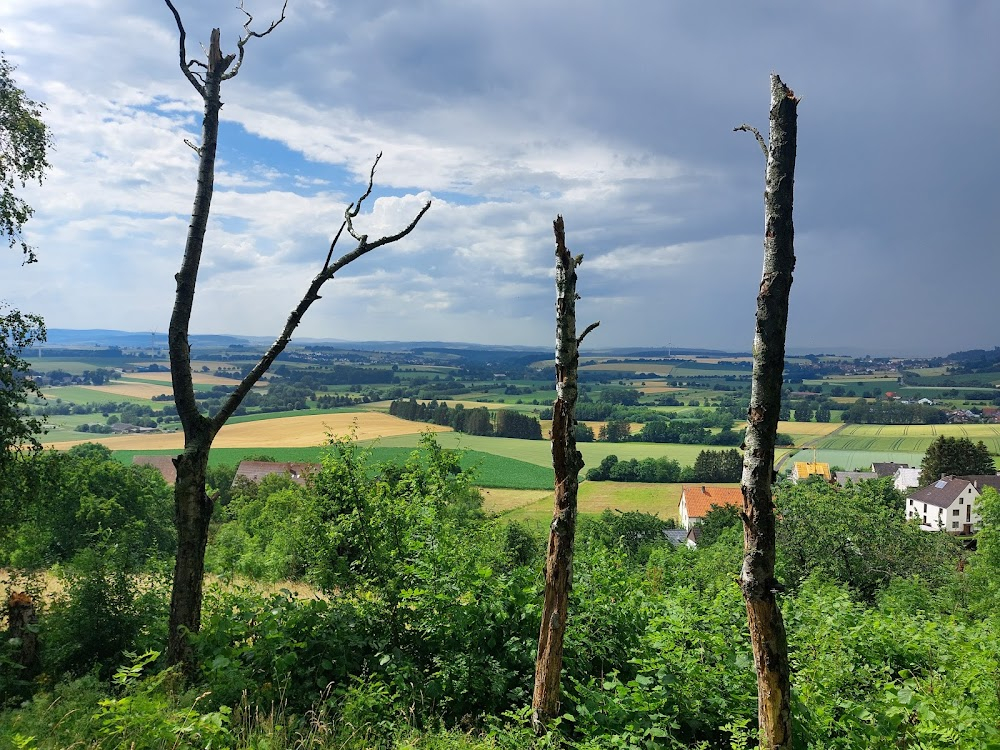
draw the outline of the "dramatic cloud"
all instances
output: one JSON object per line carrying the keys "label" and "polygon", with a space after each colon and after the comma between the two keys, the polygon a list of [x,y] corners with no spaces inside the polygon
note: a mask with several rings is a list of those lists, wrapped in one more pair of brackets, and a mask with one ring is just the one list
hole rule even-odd
{"label": "dramatic cloud", "polygon": [[[981,2],[702,3],[644,0],[628,3],[511,0],[503,3],[291,0],[287,21],[266,39],[251,41],[240,76],[226,84],[215,200],[193,325],[198,332],[274,335],[321,262],[346,205],[363,190],[374,155],[383,150],[373,197],[358,224],[373,235],[397,231],[429,197],[435,204],[417,231],[400,244],[365,257],[331,283],[300,329],[301,335],[347,339],[448,340],[549,345],[553,335],[553,217],[564,214],[571,250],[586,255],[580,278],[580,319],[602,321],[591,346],[699,346],[745,350],[750,343],[761,259],[763,158],[752,137],[731,129],[745,121],[767,130],[768,74],[776,70],[801,97],[796,192],[797,264],[790,323],[791,347],[932,354],[997,343],[989,283],[1000,274],[995,215],[1000,202],[996,173],[1000,4]],[[195,185],[196,156],[183,142],[200,138],[200,101],[178,69],[177,31],[166,5],[132,0],[5,0],[0,6],[0,44],[30,96],[45,102],[56,145],[47,182],[25,192],[37,211],[28,228],[41,262],[21,269],[16,253],[1,254],[2,298],[45,316],[50,326],[165,330]],[[222,28],[223,49],[232,50],[244,19],[232,2],[176,0],[188,28],[188,57],[199,56],[213,25]],[[248,6],[263,27],[280,9],[280,0],[256,0]]]}

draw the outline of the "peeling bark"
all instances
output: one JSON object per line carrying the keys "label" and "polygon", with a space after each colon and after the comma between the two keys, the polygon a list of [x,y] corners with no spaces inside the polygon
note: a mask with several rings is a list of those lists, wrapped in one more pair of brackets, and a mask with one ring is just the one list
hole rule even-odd
{"label": "peeling bark", "polygon": [[740,584],[746,604],[750,634],[758,680],[758,709],[763,748],[791,748],[790,675],[786,634],[776,595],[782,588],[775,578],[775,517],[772,490],[774,478],[774,456],[781,392],[790,289],[795,262],[792,213],[798,100],[774,73],[771,78],[770,144],[753,128],[745,124],[736,129],[754,133],[767,158],[765,177],[765,231],[763,272],[757,303],[751,400],[748,414],[742,482],[744,535],[745,545]]}
{"label": "peeling bark", "polygon": [[600,323],[591,324],[578,338],[576,334],[577,269],[583,256],[572,257],[566,247],[563,217],[558,215],[553,225],[556,242],[556,400],[554,404],[551,436],[555,487],[554,515],[551,527],[546,561],[544,598],[538,646],[532,709],[532,725],[537,735],[544,734],[547,721],[558,715],[560,700],[560,683],[569,592],[572,584],[572,564],[577,512],[578,476],[584,465],[582,454],[577,450],[574,429],[576,422],[574,415],[578,391],[579,346],[585,336]]}

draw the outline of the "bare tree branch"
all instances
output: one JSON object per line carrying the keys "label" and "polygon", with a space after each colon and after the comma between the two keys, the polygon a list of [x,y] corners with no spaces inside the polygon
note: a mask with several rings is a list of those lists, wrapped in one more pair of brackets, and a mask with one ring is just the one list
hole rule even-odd
{"label": "bare tree branch", "polygon": [[171,0],[164,0],[174,17],[179,33],[179,61],[180,67],[185,76],[202,97],[206,97],[206,92],[204,84],[197,78],[190,68],[190,64],[186,60],[186,52],[185,48],[186,38],[186,33],[179,13],[176,9]]}
{"label": "bare tree branch", "polygon": [[577,347],[581,344],[586,336],[600,325],[600,321],[597,321],[587,326],[577,339]]}
{"label": "bare tree branch", "polygon": [[757,140],[764,154],[765,158],[769,158],[769,151],[768,146],[764,138],[757,128],[745,123],[735,128],[734,127],[733,132],[741,131],[753,133]]}
{"label": "bare tree branch", "polygon": [[[335,263],[330,264],[330,259],[346,222],[346,219],[332,242],[322,269],[313,279],[308,289],[296,307],[289,315],[280,335],[251,371],[247,374],[211,421],[213,434],[219,430],[239,406],[245,397],[291,340],[292,335],[312,303],[320,299],[319,291],[339,270],[370,251],[403,238],[413,230],[432,205],[428,200],[407,227],[395,234],[383,237],[373,243],[368,243],[366,239],[360,240],[356,248],[340,257]],[[370,183],[364,197],[371,193]]]}
{"label": "bare tree branch", "polygon": [[356,203],[351,203],[345,211],[345,219],[348,231],[352,237],[360,242],[366,241],[367,235],[358,236],[355,232],[353,226],[352,219],[356,217],[360,211],[362,204],[370,195],[372,191],[374,174],[378,163],[383,155],[380,151],[376,156],[370,171],[368,186],[364,194],[360,197]]}
{"label": "bare tree branch", "polygon": [[272,32],[279,24],[285,20],[285,12],[287,8],[287,0],[285,0],[282,9],[279,19],[273,21],[265,31],[261,32],[251,31],[250,26],[253,21],[253,17],[249,12],[245,10],[243,0],[240,1],[239,9],[247,18],[244,27],[245,35],[241,36],[237,43],[238,47],[238,58],[233,70],[223,76],[223,80],[229,80],[237,75],[244,59],[244,47],[250,38],[262,38]]}
{"label": "bare tree branch", "polygon": [[323,266],[324,271],[329,268],[330,262],[336,246],[347,223],[345,218],[332,241]]}

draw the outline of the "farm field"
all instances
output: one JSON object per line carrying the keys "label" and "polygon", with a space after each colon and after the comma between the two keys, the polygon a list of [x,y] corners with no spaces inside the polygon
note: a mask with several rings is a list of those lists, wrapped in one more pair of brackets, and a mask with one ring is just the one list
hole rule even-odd
{"label": "farm field", "polygon": [[670,375],[673,371],[676,365],[659,363],[650,363],[632,361],[628,362],[623,362],[609,363],[605,362],[587,365],[581,365],[579,369],[582,371],[599,371],[647,373],[652,373],[656,375],[665,376]]}
{"label": "farm field", "polygon": [[[116,394],[95,390],[95,386],[52,386],[41,389],[46,398],[52,401],[59,399],[66,402],[81,404],[115,402],[124,402],[149,404],[151,398],[130,395]],[[164,392],[161,388],[159,392]]]}
{"label": "farm field", "polygon": [[[873,462],[889,462],[906,463],[912,466],[919,466],[923,459],[924,452],[885,451],[871,450],[843,450],[818,448],[815,452],[815,461],[827,463],[831,466],[846,470],[868,470]],[[784,466],[783,470],[791,470],[793,461],[813,462],[814,452],[811,448],[796,452]]]}
{"label": "farm field", "polygon": [[777,431],[795,437],[814,437],[827,435],[843,425],[841,423],[827,422],[829,423],[808,422],[780,421],[778,425]]}
{"label": "farm field", "polygon": [[156,396],[172,394],[171,385],[167,383],[162,384],[117,380],[105,385],[98,386],[88,385],[77,386],[80,388],[96,392],[105,396],[104,400],[115,400],[120,396],[127,396],[142,400],[150,400]]}
{"label": "farm field", "polygon": [[484,488],[482,492],[484,499],[483,509],[488,513],[504,514],[538,503],[547,502],[551,514],[553,499],[553,492],[545,490],[525,490],[490,488]]}
{"label": "farm field", "polygon": [[[347,412],[330,414],[314,414],[270,420],[258,420],[228,424],[221,430],[215,441],[215,447],[226,448],[314,447],[326,443],[329,434],[346,435],[355,430],[357,440],[369,440],[382,436],[412,435],[415,445],[419,438],[419,431],[450,432],[450,428],[407,421],[376,412]],[[177,433],[110,436],[102,436],[91,440],[115,449],[164,449],[179,450],[183,445],[183,434]],[[52,447],[62,449],[87,440],[56,442]]]}
{"label": "farm field", "polygon": [[[124,380],[136,381],[155,382],[161,382],[169,386],[171,383],[171,372],[142,372],[144,373],[128,374],[123,376]],[[240,382],[234,379],[220,377],[209,373],[195,372],[192,375],[193,383],[205,385],[223,385],[234,386]],[[196,368],[199,363],[195,363]]]}
{"label": "farm field", "polygon": [[[683,466],[693,465],[698,454],[704,449],[719,450],[716,446],[645,443],[603,443],[579,443],[578,447],[583,455],[587,467],[596,467],[604,457],[613,454],[622,460],[665,457],[676,460]],[[535,441],[473,436],[447,431],[436,436],[442,447],[474,450],[508,457],[551,468],[551,446],[548,440]],[[415,447],[419,441],[419,434],[388,437],[378,441],[379,445],[385,447]],[[777,452],[780,458],[788,449]]]}
{"label": "farm field", "polygon": [[[578,504],[580,514],[598,515],[606,509],[618,510],[623,512],[636,511],[654,514],[661,518],[678,520],[678,508],[683,484],[657,484],[583,481],[580,485]],[[526,521],[544,526],[551,521],[553,496],[549,493],[543,497],[515,508],[503,514],[505,519]],[[724,484],[718,486],[739,486],[735,484]],[[526,493],[522,498],[529,499]]]}
{"label": "farm field", "polygon": [[[497,488],[493,491],[513,493],[526,491],[551,495],[554,481],[552,469],[518,460],[470,450],[463,452],[461,463],[463,468],[475,470],[475,485],[485,488]],[[226,465],[236,466],[247,457],[264,454],[279,462],[321,463],[326,447],[320,445],[308,447],[213,448],[209,462],[211,466]],[[412,453],[412,448],[396,448],[373,447],[371,461],[377,463],[391,462],[402,465]],[[130,466],[135,455],[173,455],[177,450],[114,450],[115,459]]]}
{"label": "farm field", "polygon": [[817,445],[819,450],[902,452],[918,452],[922,455],[937,436],[965,437],[975,442],[983,441],[993,455],[1000,455],[1000,424],[971,424],[967,425],[848,425],[840,432],[820,441]]}

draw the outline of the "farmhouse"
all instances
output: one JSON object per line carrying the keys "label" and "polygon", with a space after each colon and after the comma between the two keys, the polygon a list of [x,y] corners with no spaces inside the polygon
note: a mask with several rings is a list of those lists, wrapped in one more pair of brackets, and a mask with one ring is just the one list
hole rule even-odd
{"label": "farmhouse", "polygon": [[173,456],[169,455],[137,455],[133,457],[133,465],[145,465],[152,466],[158,470],[169,485],[174,485],[176,481],[176,467],[173,462]]}
{"label": "farmhouse", "polygon": [[825,481],[829,482],[833,481],[830,466],[828,463],[817,462],[795,462],[790,476],[793,483],[797,483],[811,476],[818,476]]}
{"label": "farmhouse", "polygon": [[944,531],[954,534],[968,535],[977,530],[982,517],[975,511],[975,502],[984,487],[990,486],[1000,491],[1000,476],[992,475],[972,475],[968,476],[944,476],[933,484],[915,491],[906,499],[906,519],[920,519],[923,531]]}
{"label": "farmhouse", "polygon": [[321,464],[312,463],[279,462],[257,461],[241,461],[234,478],[234,483],[241,478],[257,483],[265,477],[274,474],[287,474],[297,484],[304,485],[307,476],[318,472],[321,468]]}
{"label": "farmhouse", "polygon": [[689,531],[695,526],[702,521],[713,505],[722,507],[729,506],[742,506],[743,502],[742,490],[738,487],[713,487],[703,486],[683,486],[679,507],[679,515],[682,527]]}
{"label": "farmhouse", "polygon": [[894,476],[897,471],[902,468],[910,468],[908,464],[892,462],[871,463],[871,471],[875,473],[878,478],[882,478]]}

